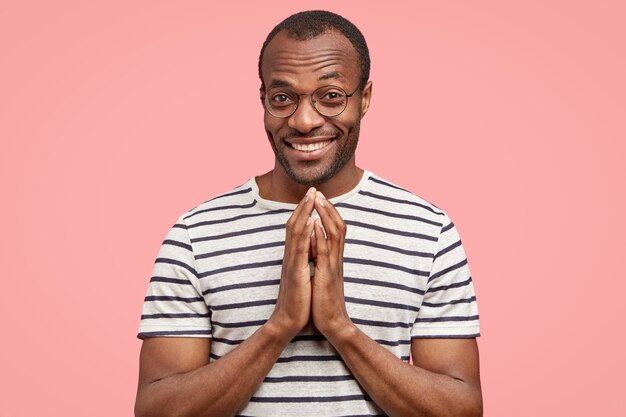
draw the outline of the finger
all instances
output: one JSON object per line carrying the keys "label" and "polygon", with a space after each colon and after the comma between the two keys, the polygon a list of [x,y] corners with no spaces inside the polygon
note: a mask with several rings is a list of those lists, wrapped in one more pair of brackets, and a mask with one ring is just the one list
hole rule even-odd
{"label": "finger", "polygon": [[314,205],[315,188],[311,187],[300,202],[286,223],[286,246],[289,246],[289,242],[293,240],[299,240],[306,226],[306,224],[311,215]]}
{"label": "finger", "polygon": [[320,216],[326,235],[332,242],[342,242],[345,236],[346,225],[341,216],[332,203],[324,198],[323,194],[318,191],[315,200],[315,208]]}
{"label": "finger", "polygon": [[[314,197],[317,190],[312,186],[298,204],[296,208],[290,217],[290,219],[299,219],[303,218],[305,224],[307,219],[312,212],[314,205]],[[304,213],[307,215],[303,217]]]}
{"label": "finger", "polygon": [[316,219],[314,223],[315,223],[315,243],[317,255],[316,260],[316,264],[324,267],[329,264],[329,251],[330,253],[329,241],[325,238],[324,230],[321,219]]}
{"label": "finger", "polygon": [[309,255],[311,251],[311,235],[314,229],[314,222],[313,218],[309,217],[305,225],[304,229],[302,233],[295,243],[297,253],[300,258],[296,261],[299,266],[303,267],[309,263]]}
{"label": "finger", "polygon": [[314,230],[310,238],[311,242],[310,248],[311,252],[311,258],[314,259],[317,257],[316,235]]}

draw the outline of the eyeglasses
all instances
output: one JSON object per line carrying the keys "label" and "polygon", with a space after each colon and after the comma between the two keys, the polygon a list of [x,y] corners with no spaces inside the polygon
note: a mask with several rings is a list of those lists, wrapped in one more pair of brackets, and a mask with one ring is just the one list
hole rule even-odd
{"label": "eyeglasses", "polygon": [[290,89],[282,87],[273,88],[263,93],[261,99],[266,110],[272,115],[278,118],[288,118],[297,111],[301,95],[309,95],[311,104],[320,115],[328,117],[335,117],[341,114],[347,106],[348,99],[356,93],[358,89],[348,95],[342,88],[332,85],[320,87],[309,94],[299,94]]}

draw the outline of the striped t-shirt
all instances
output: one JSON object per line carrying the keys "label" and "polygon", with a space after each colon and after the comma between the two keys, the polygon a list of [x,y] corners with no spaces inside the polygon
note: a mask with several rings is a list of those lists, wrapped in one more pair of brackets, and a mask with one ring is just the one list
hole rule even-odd
{"label": "striped t-shirt", "polygon": [[[468,338],[479,336],[478,313],[474,291],[465,253],[455,226],[443,211],[413,194],[366,171],[359,184],[347,194],[331,199],[347,226],[344,256],[344,288],[347,311],[354,324],[370,337],[405,362],[409,361],[411,338]],[[260,197],[256,182],[253,177],[248,182],[189,211],[179,218],[166,236],[155,263],[144,304],[138,336],[142,338],[153,336],[202,337],[211,339],[210,360],[217,360],[254,333],[272,314],[278,293],[284,247],[285,225],[296,205],[266,200]],[[245,416],[347,416],[384,415],[360,387],[335,350],[315,328],[309,326],[290,342],[251,400],[238,414]]]}

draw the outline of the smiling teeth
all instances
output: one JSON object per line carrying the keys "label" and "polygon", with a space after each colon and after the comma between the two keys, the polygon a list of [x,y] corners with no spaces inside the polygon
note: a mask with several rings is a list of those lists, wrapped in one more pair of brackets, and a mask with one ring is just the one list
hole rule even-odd
{"label": "smiling teeth", "polygon": [[324,142],[319,142],[308,144],[300,144],[294,143],[292,144],[293,148],[299,151],[311,152],[312,151],[316,150],[321,149],[327,146],[331,141],[322,141]]}

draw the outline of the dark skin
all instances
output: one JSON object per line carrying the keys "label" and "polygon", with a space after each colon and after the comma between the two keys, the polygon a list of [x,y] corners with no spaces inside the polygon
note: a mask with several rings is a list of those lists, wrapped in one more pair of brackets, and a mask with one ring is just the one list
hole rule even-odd
{"label": "dark skin", "polygon": [[[322,86],[335,85],[350,93],[358,86],[360,70],[356,51],[345,37],[335,34],[325,34],[311,40],[302,42],[295,41],[280,32],[266,48],[262,69],[265,84],[268,89],[275,85],[284,85],[301,94],[298,109],[289,119],[277,118],[265,111],[264,118],[265,129],[277,157],[272,171],[257,178],[261,196],[270,200],[297,203],[312,185],[329,198],[346,193],[357,185],[364,171],[356,166],[354,152],[348,150],[356,147],[361,118],[368,112],[372,88],[370,81],[362,92],[358,91],[348,101],[347,108],[338,116],[330,118],[322,116],[313,107],[307,94]],[[329,139],[331,144],[317,152],[299,152],[293,149],[293,144],[323,143]],[[336,161],[342,161],[341,167],[334,167]],[[330,179],[322,180],[330,172]]]}
{"label": "dark skin", "polygon": [[[383,411],[391,416],[482,416],[482,406],[477,345],[475,339],[414,339],[411,345],[413,365],[405,363],[360,331],[352,322],[346,311],[343,286],[343,254],[347,227],[339,213],[328,199],[342,194],[355,187],[364,172],[355,165],[354,154],[340,155],[357,133],[359,122],[369,107],[372,86],[369,82],[364,90],[350,99],[344,113],[334,118],[327,118],[317,113],[306,96],[302,96],[297,112],[288,119],[277,119],[265,113],[265,128],[276,152],[282,152],[282,163],[278,156],[273,170],[257,178],[261,196],[270,200],[298,203],[286,226],[285,247],[280,287],[275,309],[269,320],[248,339],[219,360],[209,363],[210,339],[192,338],[146,338],[141,351],[139,384],[135,412],[137,416],[232,416],[248,402],[291,339],[311,321],[335,348],[363,388]],[[266,86],[276,80],[287,82],[294,91],[304,94],[330,82],[350,92],[358,82],[358,55],[347,39],[335,32],[329,32],[309,41],[296,41],[281,33],[267,47],[263,65],[263,73]],[[325,144],[324,148],[314,152],[297,151],[289,142]],[[333,173],[330,179],[310,187],[311,182],[329,173]],[[314,254],[315,276],[310,280],[309,259]],[[318,221],[311,218],[314,208],[319,215]],[[339,158],[343,164],[333,164]]]}

